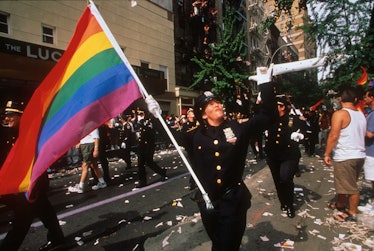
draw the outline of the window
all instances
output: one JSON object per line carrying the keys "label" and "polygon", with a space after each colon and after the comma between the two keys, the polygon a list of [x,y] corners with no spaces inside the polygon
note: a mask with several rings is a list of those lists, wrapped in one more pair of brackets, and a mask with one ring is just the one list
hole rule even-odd
{"label": "window", "polygon": [[9,14],[3,13],[0,12],[0,32],[3,33],[9,34]]}
{"label": "window", "polygon": [[51,27],[47,26],[44,26],[43,24],[42,29],[42,41],[45,43],[54,44],[54,31],[55,29]]}
{"label": "window", "polygon": [[149,63],[147,62],[141,61],[141,65],[139,65],[143,68],[145,68],[149,69]]}

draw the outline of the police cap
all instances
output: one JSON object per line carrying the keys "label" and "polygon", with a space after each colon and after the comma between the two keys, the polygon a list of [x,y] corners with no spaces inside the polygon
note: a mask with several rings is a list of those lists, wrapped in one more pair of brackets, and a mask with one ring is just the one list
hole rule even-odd
{"label": "police cap", "polygon": [[202,116],[207,105],[210,101],[215,100],[221,102],[220,97],[219,99],[216,95],[209,91],[205,91],[205,92],[196,98],[195,101],[194,111],[196,119],[201,122],[202,120]]}
{"label": "police cap", "polygon": [[9,100],[11,101],[7,101],[6,105],[4,109],[4,114],[22,114],[24,109],[24,104],[23,102],[13,101]]}
{"label": "police cap", "polygon": [[290,101],[284,96],[283,95],[281,96],[277,96],[276,101],[277,99],[277,105],[285,106],[289,106],[290,105]]}

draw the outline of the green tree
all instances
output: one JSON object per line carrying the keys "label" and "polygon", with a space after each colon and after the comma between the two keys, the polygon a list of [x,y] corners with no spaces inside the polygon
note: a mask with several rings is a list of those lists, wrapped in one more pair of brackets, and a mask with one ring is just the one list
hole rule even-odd
{"label": "green tree", "polygon": [[373,43],[374,39],[373,32],[373,17],[371,4],[372,0],[363,0],[315,1],[309,1],[309,10],[313,22],[303,28],[304,32],[310,34],[312,38],[316,40],[318,46],[321,50],[321,53],[329,56],[328,65],[329,74],[327,75],[323,85],[324,91],[331,89],[337,90],[340,86],[348,84],[354,86],[362,73],[361,67],[364,67],[372,73],[373,68],[374,48]]}
{"label": "green tree", "polygon": [[234,102],[237,91],[237,88],[247,88],[243,83],[248,77],[246,66],[244,60],[246,56],[246,50],[243,41],[245,41],[245,35],[244,31],[237,32],[237,20],[233,10],[228,9],[223,17],[223,26],[218,28],[218,42],[209,44],[210,53],[205,52],[203,56],[196,56],[191,60],[196,63],[199,69],[194,75],[194,81],[190,87],[191,89],[200,90],[209,90],[221,97],[224,103],[228,106]]}
{"label": "green tree", "polygon": [[295,72],[289,73],[279,76],[279,80],[277,81],[278,85],[278,89],[279,93],[283,93],[292,96],[292,100],[294,104],[298,107],[310,107],[313,105],[324,96],[321,87],[317,83],[314,76],[316,75],[317,71],[315,68],[310,70],[301,72]]}

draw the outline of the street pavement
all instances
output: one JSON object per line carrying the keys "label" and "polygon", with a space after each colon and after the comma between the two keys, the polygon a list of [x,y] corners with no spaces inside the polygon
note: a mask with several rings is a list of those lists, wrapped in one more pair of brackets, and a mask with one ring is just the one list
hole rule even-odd
{"label": "street pavement", "polygon": [[[334,250],[374,250],[374,216],[366,218],[365,226],[362,222],[355,223],[349,222],[337,222],[332,216],[337,213],[327,207],[327,202],[334,198],[334,194],[332,168],[325,165],[318,155],[314,157],[309,157],[304,155],[300,162],[301,176],[295,178],[295,189],[297,216],[290,220],[280,209],[280,205],[277,198],[275,188],[272,182],[271,174],[267,166],[253,175],[247,175],[245,182],[253,194],[252,205],[247,214],[247,228],[243,237],[241,250],[284,250],[288,249],[309,251]],[[211,246],[210,242],[204,231],[201,220],[195,224],[186,221],[145,242],[145,250],[182,250],[205,251],[210,250]],[[371,192],[370,184],[361,177],[360,182],[361,191],[361,205],[368,205]],[[200,244],[196,245],[195,239],[199,240]]]}
{"label": "street pavement", "polygon": [[[50,198],[58,214],[62,228],[68,240],[66,245],[54,250],[145,250],[206,251],[211,250],[211,243],[203,227],[197,207],[191,198],[194,192],[188,189],[189,174],[174,150],[157,152],[155,159],[159,165],[168,169],[169,180],[160,183],[160,177],[148,170],[149,186],[136,190],[132,190],[136,184],[136,168],[125,170],[123,160],[111,160],[110,165],[112,184],[107,188],[82,194],[67,194],[67,186],[75,184],[79,179],[79,174],[58,173],[51,175],[51,187]],[[288,249],[308,251],[319,250],[374,250],[374,216],[367,217],[364,223],[338,222],[333,217],[334,211],[327,207],[327,202],[334,198],[332,168],[325,165],[318,155],[311,157],[304,154],[300,162],[301,176],[295,178],[295,198],[296,218],[290,219],[281,211],[270,172],[264,160],[255,161],[249,153],[243,179],[253,194],[252,205],[247,214],[247,227],[243,237],[241,250],[284,250]],[[46,241],[46,230],[39,221],[35,221],[20,250],[37,250]],[[359,183],[361,190],[361,206],[368,205],[371,192],[369,183],[362,178]],[[4,237],[7,227],[3,224],[10,215],[0,209],[0,240]]]}

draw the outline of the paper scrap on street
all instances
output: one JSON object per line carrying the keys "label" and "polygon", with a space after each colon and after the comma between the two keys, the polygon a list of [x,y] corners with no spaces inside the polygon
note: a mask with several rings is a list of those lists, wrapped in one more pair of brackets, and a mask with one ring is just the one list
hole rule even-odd
{"label": "paper scrap on street", "polygon": [[288,240],[284,240],[286,241],[283,241],[279,243],[274,244],[274,247],[286,248],[290,249],[294,249],[294,241]]}

